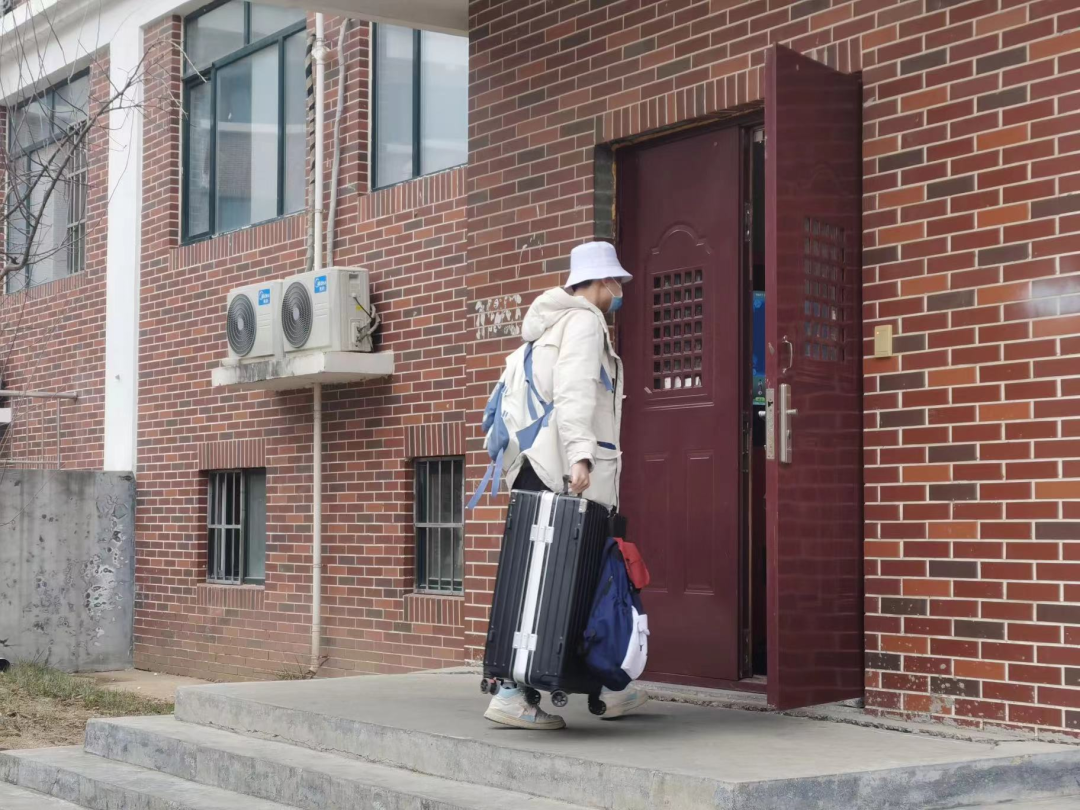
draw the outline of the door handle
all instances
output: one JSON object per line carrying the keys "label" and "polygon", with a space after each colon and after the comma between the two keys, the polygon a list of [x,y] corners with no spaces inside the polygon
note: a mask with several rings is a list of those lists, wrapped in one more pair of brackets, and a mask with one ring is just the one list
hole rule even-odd
{"label": "door handle", "polygon": [[794,347],[792,343],[788,338],[786,334],[781,338],[780,343],[781,347],[786,345],[788,349],[788,361],[787,365],[780,369],[778,376],[783,375],[792,368],[794,361]]}
{"label": "door handle", "polygon": [[792,464],[792,428],[791,417],[798,416],[798,410],[791,407],[791,384],[780,384],[779,389],[779,432],[780,452],[779,457],[780,463]]}

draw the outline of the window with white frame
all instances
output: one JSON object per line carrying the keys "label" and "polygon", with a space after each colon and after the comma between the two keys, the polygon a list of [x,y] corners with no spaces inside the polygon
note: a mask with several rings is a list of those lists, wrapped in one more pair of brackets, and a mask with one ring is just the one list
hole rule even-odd
{"label": "window with white frame", "polygon": [[266,513],[266,474],[264,469],[210,471],[208,478],[207,549],[207,580],[212,583],[231,584],[263,584],[265,579]]}
{"label": "window with white frame", "polygon": [[306,118],[307,85],[305,71],[307,48],[305,10],[262,5],[241,0],[228,0],[205,7],[185,19],[184,142],[183,167],[183,234],[187,241],[245,227],[304,209],[305,202]]}
{"label": "window with white frame", "polygon": [[6,256],[8,264],[25,265],[7,276],[7,292],[13,292],[67,276],[85,269],[85,242],[87,211],[87,132],[89,76],[85,71],[8,110],[8,158],[6,170]]}
{"label": "window with white frame", "polygon": [[379,24],[374,27],[374,120],[371,150],[374,187],[384,187],[467,163],[468,67],[468,37]]}
{"label": "window with white frame", "polygon": [[463,592],[464,550],[464,460],[460,458],[427,458],[415,460],[415,471],[416,589],[421,592],[459,594]]}

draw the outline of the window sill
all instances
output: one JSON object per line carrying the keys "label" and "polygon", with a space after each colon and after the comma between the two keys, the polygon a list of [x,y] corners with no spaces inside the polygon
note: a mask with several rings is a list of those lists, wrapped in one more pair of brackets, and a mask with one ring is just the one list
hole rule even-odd
{"label": "window sill", "polygon": [[85,284],[88,273],[85,269],[59,279],[55,279],[39,284],[12,292],[4,288],[3,297],[9,300],[16,300],[21,297],[27,297],[32,300],[36,300],[49,297],[77,289]]}
{"label": "window sill", "polygon": [[408,184],[434,177],[465,168],[469,164],[463,163],[430,172],[385,185],[371,187],[371,193],[375,194],[404,186]]}
{"label": "window sill", "polygon": [[447,594],[415,592],[404,595],[405,621],[415,623],[449,627],[463,627],[464,594]]}
{"label": "window sill", "polygon": [[204,582],[197,585],[197,604],[201,607],[206,607],[241,610],[263,610],[265,601],[265,585],[250,585],[246,584],[238,585]]}

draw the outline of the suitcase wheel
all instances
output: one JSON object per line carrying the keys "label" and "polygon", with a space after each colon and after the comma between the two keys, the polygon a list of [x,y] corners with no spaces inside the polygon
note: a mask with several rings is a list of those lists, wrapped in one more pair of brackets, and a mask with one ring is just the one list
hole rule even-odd
{"label": "suitcase wheel", "polygon": [[568,697],[566,693],[560,690],[558,691],[552,692],[551,696],[552,704],[557,708],[564,708],[568,703]]}
{"label": "suitcase wheel", "polygon": [[541,701],[541,693],[535,689],[529,688],[525,692],[525,698],[529,706],[537,706]]}
{"label": "suitcase wheel", "polygon": [[600,716],[604,715],[606,712],[606,703],[597,695],[590,695],[588,701],[589,710],[593,715]]}
{"label": "suitcase wheel", "polygon": [[480,689],[481,688],[481,693],[495,695],[500,691],[500,685],[498,680],[494,678],[482,678]]}

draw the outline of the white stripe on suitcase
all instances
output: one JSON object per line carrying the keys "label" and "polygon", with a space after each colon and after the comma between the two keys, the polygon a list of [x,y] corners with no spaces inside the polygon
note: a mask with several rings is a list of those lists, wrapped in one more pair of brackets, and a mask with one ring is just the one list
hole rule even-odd
{"label": "white stripe on suitcase", "polygon": [[514,636],[514,658],[512,670],[514,680],[521,684],[527,684],[531,654],[536,648],[536,631],[539,607],[542,601],[543,583],[548,551],[554,538],[555,507],[555,494],[548,492],[541,495],[536,521],[531,531],[530,560],[525,595],[517,631]]}

